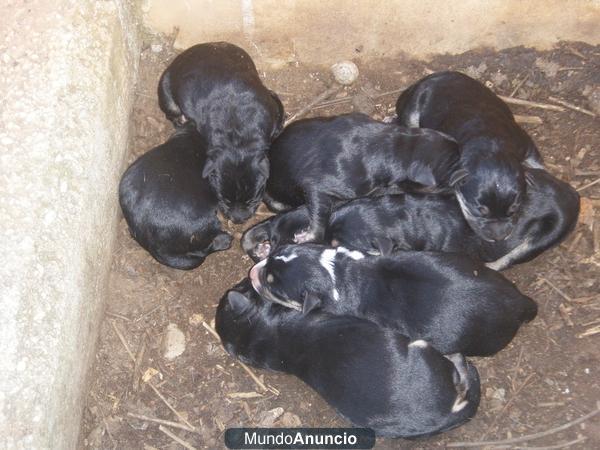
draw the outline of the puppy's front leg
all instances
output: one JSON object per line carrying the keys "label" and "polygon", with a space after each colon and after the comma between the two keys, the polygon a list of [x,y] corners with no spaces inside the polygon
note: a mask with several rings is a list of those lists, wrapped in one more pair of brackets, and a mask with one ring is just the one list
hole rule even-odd
{"label": "puppy's front leg", "polygon": [[296,243],[311,242],[322,242],[324,239],[325,231],[330,219],[332,206],[332,200],[330,196],[322,193],[312,192],[307,195],[307,207],[309,214],[309,227],[308,229],[294,235],[294,240]]}
{"label": "puppy's front leg", "polygon": [[518,260],[528,253],[529,253],[532,248],[532,246],[528,238],[508,253],[495,261],[484,264],[489,268],[497,271],[501,271],[509,267]]}

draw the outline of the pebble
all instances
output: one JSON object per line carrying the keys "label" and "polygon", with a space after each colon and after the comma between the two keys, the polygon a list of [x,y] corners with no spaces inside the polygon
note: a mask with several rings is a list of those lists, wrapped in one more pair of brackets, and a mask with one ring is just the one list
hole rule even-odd
{"label": "pebble", "polygon": [[359,74],[359,70],[355,63],[351,61],[342,61],[331,66],[331,70],[336,81],[340,84],[345,85],[349,85],[353,83],[357,79]]}
{"label": "pebble", "polygon": [[162,343],[163,357],[168,360],[172,360],[178,357],[185,351],[186,345],[186,341],[184,333],[174,323],[170,323],[167,327]]}
{"label": "pebble", "polygon": [[263,412],[259,415],[258,419],[258,423],[259,427],[263,427],[267,428],[272,427],[276,420],[283,415],[285,409],[278,407],[271,410]]}

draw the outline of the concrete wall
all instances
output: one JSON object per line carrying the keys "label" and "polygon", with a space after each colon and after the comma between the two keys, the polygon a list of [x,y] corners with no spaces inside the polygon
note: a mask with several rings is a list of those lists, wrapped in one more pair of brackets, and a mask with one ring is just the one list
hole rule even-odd
{"label": "concrete wall", "polygon": [[4,1],[1,8],[0,35],[0,214],[2,221],[0,232],[0,398],[0,448],[39,449],[70,449],[76,447],[88,371],[101,316],[116,222],[116,189],[128,143],[129,118],[139,50],[134,3],[127,0],[54,0]]}
{"label": "concrete wall", "polygon": [[547,48],[559,40],[580,40],[595,44],[600,43],[600,0],[592,0],[328,0],[144,0],[145,24],[154,30],[170,33],[174,25],[181,29],[175,45],[184,48],[199,42],[215,40],[227,40],[241,45],[252,53],[253,57],[279,60],[288,58],[315,64],[328,64],[340,59],[392,55],[401,51],[416,56],[438,53],[460,53],[478,46],[489,46],[501,48],[523,45]]}

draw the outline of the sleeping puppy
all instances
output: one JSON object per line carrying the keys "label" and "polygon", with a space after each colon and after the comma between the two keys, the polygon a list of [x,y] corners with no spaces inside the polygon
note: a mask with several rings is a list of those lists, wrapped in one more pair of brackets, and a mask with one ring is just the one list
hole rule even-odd
{"label": "sleeping puppy", "polygon": [[457,72],[441,72],[427,76],[402,93],[396,104],[399,125],[435,129],[448,134],[458,141],[460,148],[460,170],[453,179],[456,195],[466,220],[480,237],[489,241],[501,241],[511,233],[519,216],[526,190],[527,179],[524,174],[524,167],[543,168],[542,158],[532,140],[516,122],[507,105],[490,90],[476,80]]}
{"label": "sleeping puppy", "polygon": [[[579,195],[570,185],[539,169],[527,169],[528,177],[531,181],[524,200],[523,208],[512,233],[505,240],[489,242],[477,235],[464,219],[458,202],[451,196],[409,194],[356,199],[345,204],[333,211],[323,243],[335,246],[339,245],[374,255],[387,255],[397,251],[431,251],[464,253],[496,270],[503,270],[515,264],[530,261],[544,251],[562,242],[575,226],[579,211]],[[304,206],[263,221],[246,231],[241,240],[242,248],[255,262],[265,258],[280,245],[293,243],[294,236],[309,225],[308,209]]]}
{"label": "sleeping puppy", "polygon": [[480,384],[477,369],[461,356],[448,359],[422,340],[411,341],[401,334],[382,328],[370,321],[350,316],[341,316],[315,311],[305,314],[262,300],[245,280],[223,297],[217,309],[215,321],[216,329],[227,352],[245,363],[261,368],[279,371],[295,375],[316,391],[342,416],[358,427],[370,427],[380,436],[411,438],[428,436],[445,431],[465,423],[476,413],[480,394]]}
{"label": "sleeping puppy", "polygon": [[263,298],[306,313],[317,307],[334,314],[347,314],[367,318],[413,339],[424,339],[443,354],[461,353],[467,356],[490,356],[504,348],[512,339],[523,322],[528,322],[536,316],[537,306],[535,302],[518,291],[516,287],[499,273],[457,253],[403,252],[391,257],[374,258],[342,247],[332,248],[314,244],[283,246],[252,268],[249,276],[254,288]]}
{"label": "sleeping puppy", "polygon": [[208,254],[229,248],[231,244],[232,236],[222,231],[216,215],[217,202],[206,181],[202,178],[200,173],[206,159],[206,145],[191,123],[179,129],[163,144],[149,151],[137,159],[127,170],[120,181],[119,190],[119,199],[122,210],[133,238],[159,262],[168,266],[179,269],[191,269],[200,265]]}
{"label": "sleeping puppy", "polygon": [[266,151],[272,140],[283,128],[284,113],[282,104],[277,95],[262,84],[255,66],[249,55],[239,47],[225,42],[197,44],[177,56],[161,76],[158,92],[160,106],[168,119],[178,126],[190,120],[194,122],[200,134],[208,140],[208,157],[201,172],[203,177],[207,177],[213,191],[217,197],[222,213],[236,223],[242,223],[253,215],[261,200],[270,169]]}
{"label": "sleeping puppy", "polygon": [[324,117],[300,120],[290,124],[274,142],[269,151],[271,166],[271,175],[267,183],[266,203],[273,209],[280,210],[307,204],[310,219],[308,229],[296,236],[295,242],[321,241],[324,237],[332,209],[337,202],[353,199],[358,197],[405,191],[421,191],[434,192],[447,188],[451,181],[458,155],[456,143],[443,134],[431,130],[403,128],[376,121],[363,114],[353,113],[334,117]]}

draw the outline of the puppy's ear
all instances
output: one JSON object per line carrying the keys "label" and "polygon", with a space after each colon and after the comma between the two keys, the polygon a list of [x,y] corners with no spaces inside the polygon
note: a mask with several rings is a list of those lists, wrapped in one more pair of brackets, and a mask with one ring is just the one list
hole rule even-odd
{"label": "puppy's ear", "polygon": [[224,250],[228,249],[231,245],[233,238],[230,234],[223,232],[216,236],[213,240],[211,244],[212,250],[217,251]]}
{"label": "puppy's ear", "polygon": [[387,238],[377,237],[374,241],[375,246],[377,247],[382,257],[383,256],[389,256],[392,252],[394,247],[394,243],[391,239]]}
{"label": "puppy's ear", "polygon": [[209,158],[205,163],[203,170],[202,175],[203,178],[207,178],[212,171],[215,170],[215,166],[213,158]]}
{"label": "puppy's ear", "polygon": [[315,294],[306,292],[304,296],[302,314],[306,314],[315,309],[316,309],[321,306],[321,301],[319,297]]}
{"label": "puppy's ear", "polygon": [[457,169],[451,176],[449,180],[449,184],[452,188],[453,187],[459,182],[469,175],[468,174],[467,170],[463,169]]}
{"label": "puppy's ear", "polygon": [[525,180],[528,186],[534,186],[536,185],[535,180],[535,178],[532,172],[528,170],[525,170],[524,172],[525,176]]}
{"label": "puppy's ear", "polygon": [[249,299],[245,296],[239,292],[233,290],[228,292],[227,296],[227,300],[229,305],[232,310],[236,312],[241,313],[247,309],[251,303]]}
{"label": "puppy's ear", "polygon": [[269,161],[268,159],[265,155],[260,161],[258,167],[259,173],[263,175],[266,178],[270,177],[269,176]]}

